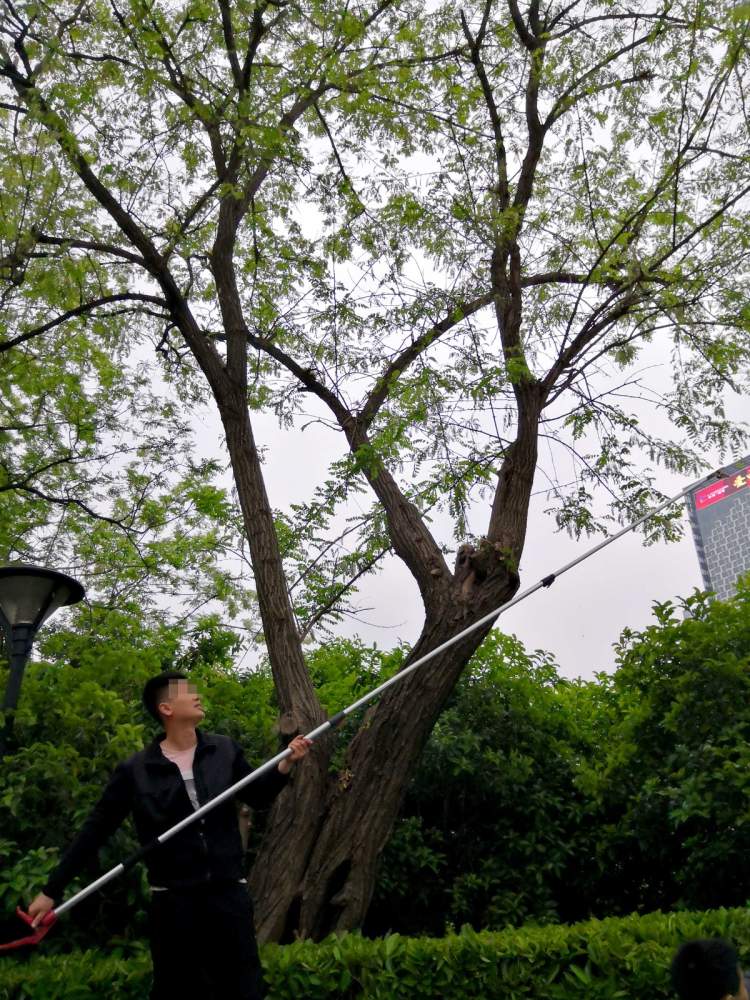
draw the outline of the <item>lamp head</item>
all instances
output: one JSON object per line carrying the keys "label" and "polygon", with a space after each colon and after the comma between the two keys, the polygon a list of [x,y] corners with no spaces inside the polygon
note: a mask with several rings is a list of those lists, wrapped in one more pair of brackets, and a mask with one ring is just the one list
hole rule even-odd
{"label": "lamp head", "polygon": [[4,619],[3,624],[11,630],[18,626],[29,626],[35,631],[60,607],[78,603],[84,596],[85,590],[79,582],[63,573],[32,565],[15,565],[0,568],[0,619]]}

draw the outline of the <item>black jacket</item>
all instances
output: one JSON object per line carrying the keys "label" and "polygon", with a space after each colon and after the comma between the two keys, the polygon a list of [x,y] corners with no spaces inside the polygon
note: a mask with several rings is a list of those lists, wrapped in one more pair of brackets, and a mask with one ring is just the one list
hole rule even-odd
{"label": "black jacket", "polygon": [[[132,813],[138,839],[143,846],[194,811],[178,767],[164,756],[159,745],[166,736],[163,732],[147,746],[116,767],[101,797],[43,888],[44,893],[59,902],[66,887],[128,816]],[[189,887],[222,881],[235,881],[244,877],[243,852],[234,798],[230,797],[145,856],[150,883],[168,888]],[[239,744],[229,737],[196,730],[197,740],[193,768],[197,796],[201,806],[252,771]],[[266,772],[238,792],[236,797],[254,808],[267,808],[289,779],[275,769]]]}

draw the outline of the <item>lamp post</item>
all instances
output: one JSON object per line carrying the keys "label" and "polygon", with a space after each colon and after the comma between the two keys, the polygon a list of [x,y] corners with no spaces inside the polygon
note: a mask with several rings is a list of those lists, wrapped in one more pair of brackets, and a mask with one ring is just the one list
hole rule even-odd
{"label": "lamp post", "polygon": [[59,607],[78,603],[84,596],[84,588],[78,581],[64,574],[41,567],[28,565],[0,567],[0,624],[6,636],[9,659],[9,675],[3,704],[4,724],[0,739],[0,757],[4,756],[19,698],[23,675],[38,629]]}

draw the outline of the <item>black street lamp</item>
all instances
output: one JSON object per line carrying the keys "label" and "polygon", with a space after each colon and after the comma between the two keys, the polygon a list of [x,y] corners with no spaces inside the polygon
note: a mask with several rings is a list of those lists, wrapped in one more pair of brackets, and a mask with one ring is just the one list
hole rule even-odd
{"label": "black street lamp", "polygon": [[5,633],[9,658],[9,674],[3,707],[5,721],[0,739],[0,757],[4,756],[19,698],[23,675],[38,629],[59,607],[78,603],[84,596],[84,588],[78,581],[64,574],[41,567],[26,565],[0,567],[0,626]]}

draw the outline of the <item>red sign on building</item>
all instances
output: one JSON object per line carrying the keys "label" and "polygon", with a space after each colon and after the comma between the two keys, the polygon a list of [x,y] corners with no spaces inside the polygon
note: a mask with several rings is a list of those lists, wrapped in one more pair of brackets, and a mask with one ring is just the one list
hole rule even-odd
{"label": "red sign on building", "polygon": [[750,572],[750,455],[730,465],[722,479],[707,479],[691,491],[689,507],[691,522],[705,589],[712,592],[720,599],[727,599],[735,593],[738,576]]}
{"label": "red sign on building", "polygon": [[694,496],[697,509],[700,510],[727,498],[740,490],[750,487],[750,467],[740,471],[729,477],[714,483],[698,491]]}

